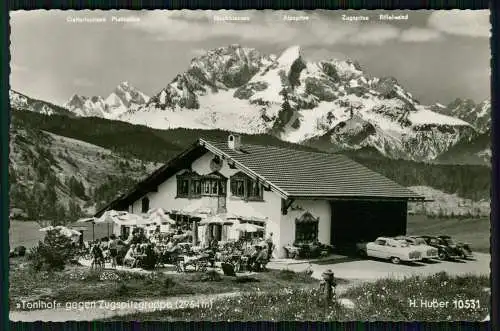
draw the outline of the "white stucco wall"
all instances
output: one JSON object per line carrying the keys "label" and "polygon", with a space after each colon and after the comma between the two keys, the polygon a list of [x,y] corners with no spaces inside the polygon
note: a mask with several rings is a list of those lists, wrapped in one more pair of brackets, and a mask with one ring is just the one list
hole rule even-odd
{"label": "white stucco wall", "polygon": [[[265,235],[273,232],[273,240],[276,248],[274,252],[275,256],[280,258],[285,256],[284,246],[293,243],[295,239],[295,220],[308,210],[314,216],[319,218],[319,241],[323,243],[330,243],[331,208],[327,200],[296,200],[289,209],[287,215],[281,215],[281,197],[273,191],[263,191],[264,201],[245,201],[239,198],[231,196],[229,179],[226,187],[227,194],[226,207],[228,213],[233,213],[239,215],[248,215],[267,218]],[[150,208],[161,208],[165,210],[182,209],[199,200],[204,207],[211,207],[217,210],[217,198],[205,197],[198,199],[176,198],[177,192],[177,183],[176,174],[158,186],[158,192],[152,192],[148,194]],[[192,163],[192,170],[202,175],[211,173],[210,162],[214,156],[211,152],[207,153]],[[238,172],[238,169],[231,169],[224,159],[220,173],[228,178]],[[128,208],[129,212],[140,214],[142,206],[141,198]],[[228,230],[228,237],[236,239],[239,234],[235,231]],[[204,236],[204,228],[199,226],[199,240]],[[119,226],[115,226],[114,233],[119,235],[120,231]],[[181,170],[178,174],[185,171]]]}
{"label": "white stucco wall", "polygon": [[[294,242],[295,238],[295,220],[306,212],[310,212],[315,217],[319,217],[318,232],[318,239],[321,243],[330,244],[331,228],[331,208],[329,202],[325,200],[296,200],[288,210],[287,215],[281,215],[279,231],[280,234],[278,244],[279,250],[276,251],[279,257],[283,257],[285,254],[283,247]],[[294,209],[299,207],[301,209]]]}
{"label": "white stucco wall", "polygon": [[[278,246],[277,238],[280,230],[281,208],[281,197],[273,191],[264,191],[263,194],[264,201],[245,201],[239,198],[231,196],[230,183],[228,179],[226,190],[227,194],[226,207],[228,213],[233,213],[239,215],[262,217],[269,217],[266,226],[266,233],[273,232],[274,234],[275,245]],[[199,199],[176,198],[177,192],[177,182],[176,175],[184,172],[186,170],[182,170],[159,185],[158,192],[151,192],[147,194],[150,208],[163,208],[164,210],[181,209],[185,208]],[[211,173],[210,162],[215,155],[208,151],[207,153],[192,163],[192,170],[202,175]],[[241,170],[236,169],[231,169],[224,159],[222,167],[219,172],[228,178]],[[207,207],[213,207],[216,211],[217,205],[217,198],[207,197],[202,197],[203,205]],[[129,206],[128,210],[133,213],[140,214],[142,207],[142,197],[134,202],[133,206]],[[237,237],[237,232],[232,232],[228,235],[232,238]],[[114,232],[119,234],[119,227],[117,227]]]}

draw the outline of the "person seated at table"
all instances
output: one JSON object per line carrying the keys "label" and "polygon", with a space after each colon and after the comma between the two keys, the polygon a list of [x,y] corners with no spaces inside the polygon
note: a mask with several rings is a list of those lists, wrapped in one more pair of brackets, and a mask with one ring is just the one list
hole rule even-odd
{"label": "person seated at table", "polygon": [[152,242],[146,246],[144,254],[146,254],[145,255],[142,261],[143,267],[144,269],[148,270],[152,270],[155,268],[157,261],[157,255],[155,250],[155,246]]}
{"label": "person seated at table", "polygon": [[136,259],[134,267],[139,267],[143,265],[144,259],[146,255],[146,250],[147,244],[139,244],[141,245],[136,245],[136,251],[134,256]]}
{"label": "person seated at table", "polygon": [[133,267],[135,263],[136,260],[135,255],[136,249],[136,245],[134,244],[132,244],[128,250],[124,258],[123,259],[123,265]]}
{"label": "person seated at table", "polygon": [[260,251],[260,247],[256,245],[253,245],[251,248],[247,249],[246,253],[245,251],[247,258],[248,256],[248,263],[249,269],[252,269],[252,265],[253,266]]}
{"label": "person seated at table", "polygon": [[209,246],[212,250],[217,251],[219,248],[219,243],[218,241],[215,237],[210,241]]}
{"label": "person seated at table", "polygon": [[264,248],[264,246],[259,246],[260,248],[257,255],[255,259],[255,265],[257,270],[261,270],[265,268],[265,267],[268,262],[268,255],[267,244]]}

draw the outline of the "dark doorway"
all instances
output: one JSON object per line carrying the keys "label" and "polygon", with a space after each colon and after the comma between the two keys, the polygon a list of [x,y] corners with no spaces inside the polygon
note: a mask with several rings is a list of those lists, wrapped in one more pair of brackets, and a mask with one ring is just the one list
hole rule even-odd
{"label": "dark doorway", "polygon": [[144,197],[142,200],[142,213],[147,213],[149,210],[149,199],[148,197]]}
{"label": "dark doorway", "polygon": [[337,247],[353,247],[357,242],[370,241],[375,239],[379,236],[396,236],[406,233],[407,211],[407,201],[354,201],[332,201],[331,204],[332,215],[331,220],[331,244]]}

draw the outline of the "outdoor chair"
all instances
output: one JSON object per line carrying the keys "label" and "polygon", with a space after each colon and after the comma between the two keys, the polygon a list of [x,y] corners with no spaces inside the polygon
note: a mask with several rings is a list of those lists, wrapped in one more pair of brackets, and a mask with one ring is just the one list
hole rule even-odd
{"label": "outdoor chair", "polygon": [[234,266],[233,265],[229,263],[223,262],[221,265],[223,273],[227,276],[231,276],[236,277],[236,272],[235,274]]}

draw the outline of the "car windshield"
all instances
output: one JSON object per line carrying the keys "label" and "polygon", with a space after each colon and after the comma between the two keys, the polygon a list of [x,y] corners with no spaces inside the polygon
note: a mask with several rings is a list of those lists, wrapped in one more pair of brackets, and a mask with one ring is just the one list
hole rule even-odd
{"label": "car windshield", "polygon": [[417,245],[425,245],[426,243],[426,241],[422,238],[416,238],[414,242]]}
{"label": "car windshield", "polygon": [[394,243],[398,246],[403,247],[408,247],[410,244],[408,242],[404,241],[397,241]]}
{"label": "car windshield", "polygon": [[444,241],[449,245],[453,245],[455,244],[453,240],[450,238],[445,238]]}

